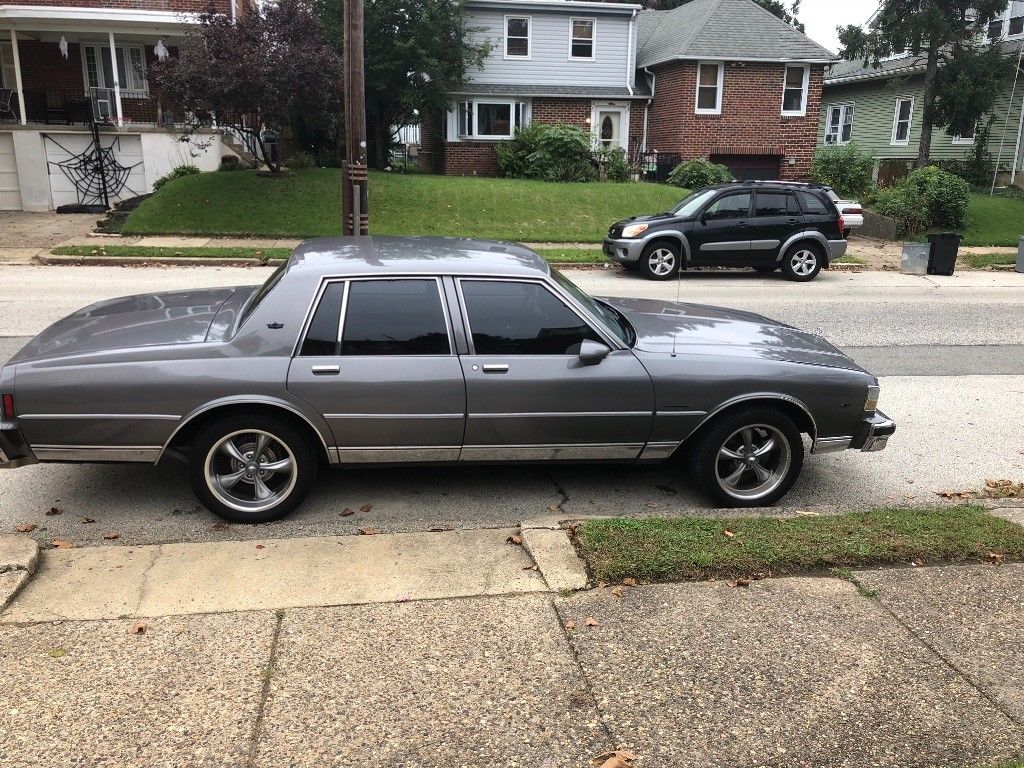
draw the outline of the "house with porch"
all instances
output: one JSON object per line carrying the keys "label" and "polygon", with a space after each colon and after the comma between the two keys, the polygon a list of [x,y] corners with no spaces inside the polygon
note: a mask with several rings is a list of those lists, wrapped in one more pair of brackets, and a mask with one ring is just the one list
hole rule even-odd
{"label": "house with porch", "polygon": [[[209,171],[219,167],[223,143],[217,133],[183,143],[180,125],[186,116],[172,114],[150,84],[147,72],[156,60],[173,54],[189,26],[198,22],[198,14],[210,7],[205,0],[70,0],[55,4],[48,0],[22,0],[17,4],[0,5],[0,209],[39,211],[99,202],[104,196],[110,203],[151,191],[153,183],[176,166],[188,163]],[[249,0],[214,0],[215,11],[236,17],[250,9]]]}
{"label": "house with porch", "polygon": [[[819,147],[840,146],[853,142],[876,157],[875,178],[882,185],[890,184],[907,175],[917,159],[921,142],[926,62],[923,55],[905,53],[881,61],[877,67],[858,61],[837,61],[826,74],[823,86],[823,105],[817,141]],[[989,42],[1002,48],[1007,73],[1004,86],[991,113],[988,150],[999,170],[997,183],[1024,185],[1024,0],[1012,0],[999,18],[992,22],[987,33]],[[954,135],[943,129],[933,130],[930,157],[938,163],[964,163],[975,149],[976,134]]]}

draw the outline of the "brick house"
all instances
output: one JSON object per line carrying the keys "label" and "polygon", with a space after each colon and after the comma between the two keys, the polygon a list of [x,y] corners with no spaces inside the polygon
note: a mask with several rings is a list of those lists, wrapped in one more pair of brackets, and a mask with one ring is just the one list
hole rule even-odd
{"label": "brick house", "polygon": [[816,147],[824,68],[835,58],[833,54],[751,0],[696,0],[668,11],[643,11],[638,18],[637,70],[646,77],[652,96],[647,108],[644,144],[649,150],[679,155],[682,159],[707,158],[725,165],[739,178],[801,180],[807,177]]}
{"label": "brick house", "polygon": [[[111,202],[153,190],[151,184],[178,164],[190,163],[211,171],[219,165],[223,147],[219,136],[185,145],[174,125],[186,116],[169,114],[148,81],[147,71],[159,57],[172,55],[189,25],[197,23],[199,13],[210,8],[209,0],[21,0],[16,4],[0,3],[0,209],[46,210],[87,201],[98,180],[75,164],[94,143],[91,122],[98,124],[100,148],[111,155],[123,170],[106,180],[113,183]],[[214,0],[213,9],[233,18],[250,10],[250,0]]]}

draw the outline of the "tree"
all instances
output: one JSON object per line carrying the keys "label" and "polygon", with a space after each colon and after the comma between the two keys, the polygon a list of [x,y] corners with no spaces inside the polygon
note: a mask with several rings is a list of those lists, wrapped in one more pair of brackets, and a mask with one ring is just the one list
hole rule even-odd
{"label": "tree", "polygon": [[[463,0],[422,0],[410,3],[405,0],[365,0],[365,23],[366,113],[370,164],[380,169],[387,165],[395,126],[415,122],[418,115],[447,109],[449,94],[463,84],[468,68],[482,63],[491,46],[472,42],[466,22],[467,16]],[[343,44],[342,11],[344,0],[312,0],[334,49],[341,53]]]}
{"label": "tree", "polygon": [[1007,0],[884,0],[865,29],[852,24],[838,29],[843,58],[849,60],[863,59],[865,66],[880,66],[880,60],[903,50],[922,58],[925,64],[922,134],[917,160],[918,168],[929,165],[933,128],[947,126],[955,133],[967,133],[993,106],[998,93],[998,80],[1004,69],[998,48],[994,46],[982,52],[984,34],[990,22],[1005,10]]}
{"label": "tree", "polygon": [[234,129],[245,137],[247,148],[274,173],[280,172],[280,159],[269,151],[267,131],[282,131],[300,115],[314,121],[337,121],[340,111],[341,62],[306,0],[281,0],[263,5],[262,12],[243,15],[235,22],[212,9],[201,15],[199,26],[188,34],[177,55],[153,66],[153,77],[160,90],[162,100],[190,114],[194,128],[214,123]]}

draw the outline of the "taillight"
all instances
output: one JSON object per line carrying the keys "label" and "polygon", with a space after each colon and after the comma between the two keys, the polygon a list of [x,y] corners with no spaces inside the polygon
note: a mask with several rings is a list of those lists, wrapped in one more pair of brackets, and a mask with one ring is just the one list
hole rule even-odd
{"label": "taillight", "polygon": [[12,420],[15,418],[15,410],[13,394],[7,393],[2,394],[2,409],[3,419]]}
{"label": "taillight", "polygon": [[841,214],[838,219],[838,223],[839,229],[841,233],[846,233],[846,225],[844,217]]}
{"label": "taillight", "polygon": [[863,215],[863,209],[860,207],[851,207],[845,209],[844,213],[848,214],[859,215]]}

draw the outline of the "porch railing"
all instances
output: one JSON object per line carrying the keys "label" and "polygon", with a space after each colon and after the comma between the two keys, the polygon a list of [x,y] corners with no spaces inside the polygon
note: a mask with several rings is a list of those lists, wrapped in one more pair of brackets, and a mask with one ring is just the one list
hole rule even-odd
{"label": "porch railing", "polygon": [[[80,90],[27,88],[24,90],[25,116],[28,123],[52,125],[87,125],[91,122],[106,123],[114,122],[116,118],[116,109],[113,90],[105,88],[90,88],[87,93]],[[21,123],[21,118],[19,105],[16,93],[12,95],[9,109],[0,113],[0,123]]]}

